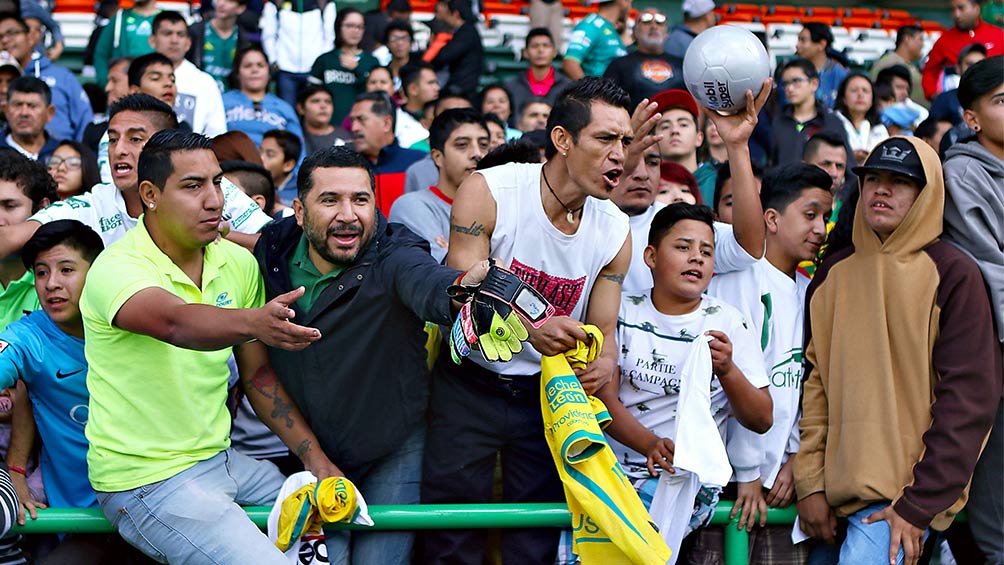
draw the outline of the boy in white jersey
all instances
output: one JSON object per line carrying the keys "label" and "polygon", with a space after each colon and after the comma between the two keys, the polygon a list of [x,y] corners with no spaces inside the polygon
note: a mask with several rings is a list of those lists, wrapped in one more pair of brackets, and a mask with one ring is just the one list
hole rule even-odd
{"label": "boy in white jersey", "polygon": [[[795,270],[800,262],[814,259],[826,238],[826,225],[831,209],[830,177],[819,167],[804,163],[791,163],[768,170],[764,177],[761,199],[767,233],[765,257],[748,269],[717,276],[712,281],[708,293],[738,308],[758,338],[770,384],[774,425],[765,435],[756,434],[738,424],[729,426],[729,453],[738,485],[738,494],[733,513],[741,512],[738,528],[751,530],[751,563],[776,563],[803,562],[807,557],[807,545],[791,545],[789,526],[765,527],[767,506],[778,508],[790,506],[794,499],[793,462],[799,445],[798,420],[802,374],[803,305],[809,278]],[[754,528],[758,512],[760,528]]]}
{"label": "boy in white jersey", "polygon": [[[681,380],[700,377],[681,373],[693,341],[706,334],[714,338],[710,343],[712,362],[710,409],[718,429],[708,433],[724,435],[727,418],[732,416],[749,428],[764,433],[771,427],[772,419],[768,382],[755,336],[747,327],[740,313],[725,303],[704,295],[713,274],[715,249],[712,213],[707,207],[677,202],[659,211],[653,220],[645,253],[645,261],[653,273],[654,288],[638,293],[625,292],[621,303],[617,329],[620,378],[604,386],[597,394],[607,406],[614,421],[606,430],[611,447],[628,476],[637,480],[636,486],[643,494],[652,493],[658,467],[672,474],[681,472],[672,468]],[[689,514],[695,502],[691,497],[685,507],[671,510],[673,514]]]}

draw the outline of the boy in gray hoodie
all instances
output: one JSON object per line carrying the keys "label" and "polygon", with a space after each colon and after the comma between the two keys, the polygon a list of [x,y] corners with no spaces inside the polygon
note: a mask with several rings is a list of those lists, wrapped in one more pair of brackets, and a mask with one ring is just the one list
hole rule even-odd
{"label": "boy in gray hoodie", "polygon": [[[958,93],[964,121],[975,133],[975,137],[953,145],[945,153],[944,169],[946,186],[945,219],[945,235],[975,259],[989,288],[998,337],[1004,344],[1004,256],[1000,251],[1004,246],[1004,77],[1004,56],[995,56],[974,64],[962,76]],[[974,474],[968,508],[972,532],[988,563],[1004,564],[1004,494],[999,487],[999,471],[1004,465],[1004,399],[1002,399],[990,437]]]}

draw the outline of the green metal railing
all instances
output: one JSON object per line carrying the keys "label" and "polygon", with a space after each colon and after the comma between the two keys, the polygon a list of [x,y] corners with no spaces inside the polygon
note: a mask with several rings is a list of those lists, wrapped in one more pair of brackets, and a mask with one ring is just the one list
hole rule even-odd
{"label": "green metal railing", "polygon": [[[372,527],[336,523],[336,528],[358,530],[475,529],[490,528],[571,527],[571,515],[564,504],[523,503],[519,504],[384,505],[370,505],[368,510],[375,523]],[[14,531],[24,534],[63,533],[109,533],[115,531],[98,508],[81,509],[51,508],[39,511],[37,520],[30,520],[23,526],[15,526]],[[722,501],[716,508],[712,524],[725,526],[725,565],[746,565],[748,552],[748,537],[746,532],[737,530],[736,521],[728,519],[733,503]],[[783,509],[769,509],[767,519],[768,524],[793,524],[796,514],[794,507]],[[260,528],[265,528],[270,506],[245,507],[250,519]]]}

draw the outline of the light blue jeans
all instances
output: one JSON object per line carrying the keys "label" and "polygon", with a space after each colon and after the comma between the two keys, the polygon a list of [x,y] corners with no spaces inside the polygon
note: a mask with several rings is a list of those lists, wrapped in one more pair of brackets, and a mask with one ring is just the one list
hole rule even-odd
{"label": "light blue jeans", "polygon": [[[422,463],[425,440],[425,425],[423,421],[398,450],[376,462],[366,469],[349,477],[363,496],[367,505],[384,504],[418,504],[420,500],[420,490]],[[324,532],[329,564],[334,565],[407,565],[411,563],[414,532],[396,531],[380,532],[342,531],[325,528]]]}
{"label": "light blue jeans", "polygon": [[96,492],[97,498],[104,514],[125,540],[158,562],[177,564],[288,564],[288,561],[248,517],[240,505],[272,505],[285,478],[272,463],[252,459],[229,448],[165,480],[122,492]]}
{"label": "light blue jeans", "polygon": [[[862,520],[886,507],[889,503],[878,503],[867,507],[849,516],[846,539],[838,546],[829,546],[821,543],[813,549],[808,560],[808,565],[833,565],[840,564],[859,565],[888,563],[889,548],[891,535],[888,523],[883,521],[865,525]],[[897,565],[903,564],[904,559],[904,551],[900,548],[897,558]],[[930,533],[929,529],[924,532],[924,541]]]}

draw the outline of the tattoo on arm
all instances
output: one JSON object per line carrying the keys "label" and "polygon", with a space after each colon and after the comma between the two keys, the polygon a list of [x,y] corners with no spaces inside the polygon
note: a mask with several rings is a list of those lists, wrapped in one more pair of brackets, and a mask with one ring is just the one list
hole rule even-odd
{"label": "tattoo on arm", "polygon": [[311,449],[311,441],[308,439],[304,439],[299,445],[296,450],[297,457],[302,459],[305,454]]}
{"label": "tattoo on arm", "polygon": [[456,224],[451,224],[451,231],[458,233],[477,237],[485,233],[485,229],[484,225],[475,221],[469,226],[464,226]]}
{"label": "tattoo on arm", "polygon": [[625,274],[614,273],[612,274],[601,274],[600,276],[603,278],[611,281],[618,284],[623,284],[625,278]]}
{"label": "tattoo on arm", "polygon": [[255,373],[251,380],[252,386],[257,393],[264,397],[272,400],[272,410],[270,415],[275,421],[283,420],[287,428],[293,428],[292,411],[292,405],[281,398],[279,394],[280,383],[274,370],[270,364],[265,364]]}

